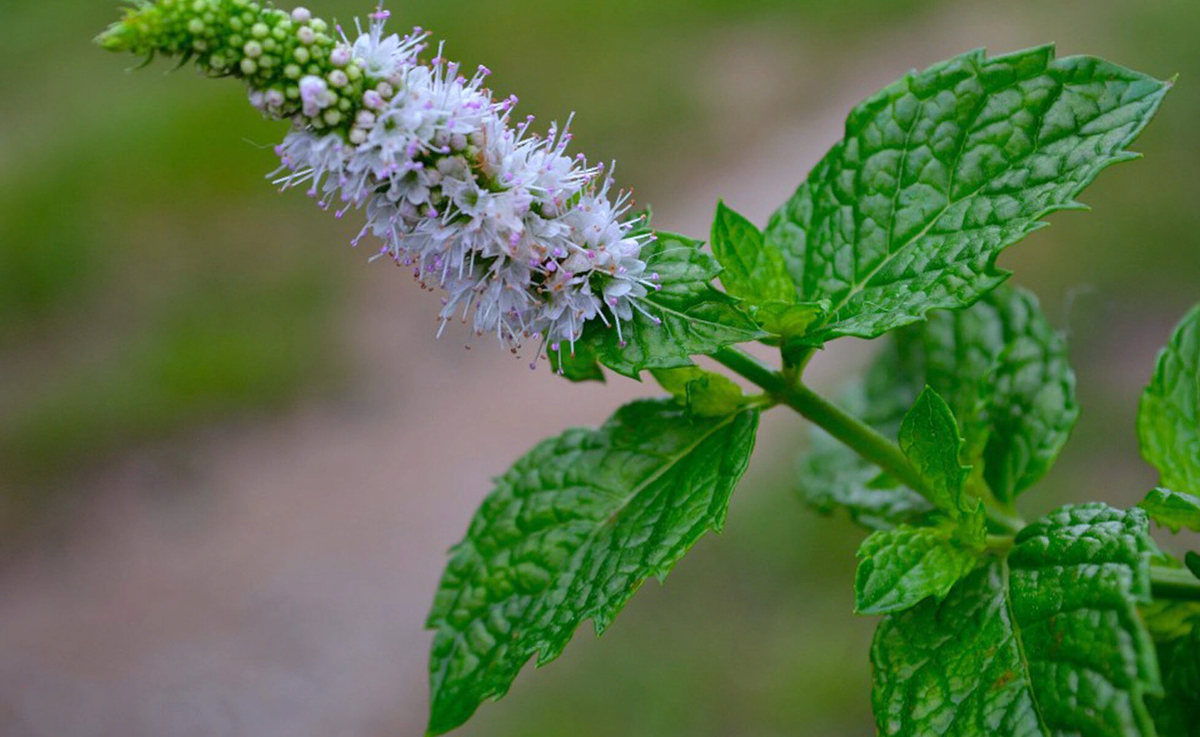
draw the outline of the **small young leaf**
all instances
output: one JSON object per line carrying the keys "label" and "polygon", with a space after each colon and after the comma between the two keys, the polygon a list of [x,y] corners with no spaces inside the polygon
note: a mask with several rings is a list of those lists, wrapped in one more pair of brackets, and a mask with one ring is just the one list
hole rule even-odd
{"label": "small young leaf", "polygon": [[1175,329],[1166,348],[1159,354],[1153,377],[1143,394],[1138,412],[1138,430],[1143,457],[1158,469],[1161,475],[1161,485],[1176,491],[1200,495],[1200,305],[1196,305]]}
{"label": "small young leaf", "polygon": [[703,532],[722,528],[731,491],[747,466],[759,414],[752,408],[719,418],[689,419],[673,401],[641,401],[624,406],[600,429],[575,429],[541,443],[503,475],[472,521],[466,538],[453,549],[427,624],[436,631],[431,657],[431,733],[442,734],[465,722],[485,698],[502,696],[526,661],[536,653],[539,665],[556,659],[582,621],[592,618],[598,632],[604,630],[643,581],[652,575],[662,579]]}
{"label": "small young leaf", "polygon": [[1171,85],[1096,58],[1076,57],[1055,60],[1050,46],[989,58],[976,50],[900,79],[856,107],[847,118],[844,139],[833,147],[788,202],[772,216],[765,232],[766,243],[781,250],[803,302],[830,298],[833,308],[822,326],[809,337],[816,342],[847,335],[870,338],[919,319],[932,309],[968,306],[1008,276],[994,265],[999,252],[1043,224],[1039,220],[1055,210],[1081,207],[1074,199],[1107,165],[1135,157],[1125,150],[1153,115]]}
{"label": "small young leaf", "polygon": [[1200,580],[1200,555],[1193,551],[1186,551],[1184,558],[1185,566]]}
{"label": "small young leaf", "polygon": [[[953,528],[945,525],[915,528],[903,525],[892,530],[873,532],[861,545],[857,554],[859,561],[855,583],[855,611],[861,614],[880,614],[906,610],[931,595],[937,601],[942,600],[955,584],[973,569],[979,559],[979,547],[965,545],[955,537]],[[980,525],[978,538],[982,543],[983,529]]]}
{"label": "small young leaf", "polygon": [[573,347],[569,344],[559,344],[557,348],[552,345],[547,347],[547,357],[554,371],[565,378],[572,382],[594,381],[602,383],[606,381],[603,371],[598,361],[594,347],[590,342],[580,341]]}
{"label": "small young leaf", "polygon": [[1145,510],[1154,521],[1176,533],[1183,527],[1200,532],[1200,498],[1191,495],[1156,487],[1138,506]]}
{"label": "small young leaf", "polygon": [[747,402],[740,386],[725,376],[703,370],[698,367],[691,366],[671,369],[652,369],[651,372],[660,385],[684,404],[692,415],[700,417],[715,417],[728,415],[736,411]]}
{"label": "small young leaf", "polygon": [[792,303],[797,301],[797,289],[788,272],[781,253],[777,248],[764,244],[762,234],[757,227],[722,202],[718,202],[717,209],[712,229],[710,245],[717,260],[722,266],[720,280],[727,293],[751,304],[760,305],[770,302]]}
{"label": "small young leaf", "polygon": [[929,489],[928,500],[954,518],[975,514],[979,509],[979,499],[963,495],[963,484],[970,469],[962,467],[958,460],[962,443],[954,417],[945,401],[927,385],[903,419],[899,433],[899,446]]}
{"label": "small young leaf", "polygon": [[1079,734],[1118,737],[1155,735],[1145,697],[1161,691],[1153,644],[1134,604],[1150,601],[1149,560],[1155,548],[1148,534],[1146,514],[1139,509],[1120,511],[1098,503],[1065,507],[1023,529],[1008,557],[975,570],[954,587],[941,604],[929,599],[909,610],[887,616],[878,628],[872,647],[874,711],[880,735],[1042,735]]}
{"label": "small young leaf", "polygon": [[780,337],[783,343],[796,342],[808,346],[806,337],[809,327],[818,321],[827,312],[829,305],[827,301],[808,303],[768,301],[760,304],[750,305],[749,310],[752,317],[767,333]]}
{"label": "small young leaf", "polygon": [[699,242],[675,234],[659,233],[657,239],[642,248],[641,258],[646,262],[649,278],[656,278],[660,288],[647,294],[642,301],[648,314],[635,310],[630,318],[608,328],[594,325],[600,320],[593,320],[580,341],[593,343],[599,362],[619,373],[636,378],[641,369],[668,368],[691,365],[691,356],[712,353],[723,346],[757,340],[767,335],[737,305],[737,300],[716,289],[711,282],[721,269],[712,257],[699,250]]}

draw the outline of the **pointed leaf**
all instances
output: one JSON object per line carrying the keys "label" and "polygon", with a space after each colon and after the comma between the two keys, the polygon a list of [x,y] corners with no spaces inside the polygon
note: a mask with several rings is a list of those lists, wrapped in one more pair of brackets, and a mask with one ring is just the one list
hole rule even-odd
{"label": "pointed leaf", "polygon": [[1196,305],[1175,329],[1166,348],[1159,354],[1153,378],[1143,394],[1138,415],[1138,429],[1143,457],[1158,469],[1161,475],[1161,485],[1177,491],[1200,495],[1200,305]]}
{"label": "pointed leaf", "polygon": [[1156,487],[1138,506],[1145,510],[1154,521],[1176,533],[1183,527],[1200,532],[1200,498],[1191,495]]}
{"label": "pointed leaf", "polygon": [[570,430],[537,446],[500,478],[471,523],[467,536],[452,552],[427,624],[436,631],[431,658],[432,733],[441,734],[465,722],[484,699],[504,695],[523,664],[536,653],[540,665],[556,658],[581,623],[590,617],[601,632],[648,576],[664,577],[686,551],[706,530],[722,528],[731,491],[746,468],[757,424],[757,410],[746,410],[719,418],[689,420],[673,401],[640,401],[622,407],[602,428]]}
{"label": "pointed leaf", "polygon": [[857,106],[846,121],[845,136],[820,162],[790,200],[772,216],[765,233],[767,243],[781,249],[803,301],[832,300],[832,310],[825,323],[810,336],[817,341],[847,335],[871,338],[919,319],[930,309],[966,307],[1007,277],[994,263],[999,252],[1042,224],[1038,221],[1054,210],[1079,207],[1074,198],[1105,166],[1134,157],[1125,149],[1152,117],[1170,84],[1095,58],[1075,57],[1055,60],[1050,46],[989,58],[977,50],[907,76]]}
{"label": "pointed leaf", "polygon": [[963,483],[969,470],[959,465],[958,458],[962,443],[954,417],[945,401],[927,385],[903,419],[899,433],[899,446],[918,474],[926,483],[930,492],[929,501],[955,518],[973,514],[979,510],[978,499],[963,496]]}
{"label": "pointed leaf", "polygon": [[720,280],[727,293],[751,304],[762,304],[772,301],[788,303],[797,301],[797,290],[788,272],[781,253],[777,248],[764,244],[762,234],[757,227],[722,202],[718,202],[717,209],[712,229],[710,245],[717,260],[722,266]]}
{"label": "pointed leaf", "polygon": [[1149,601],[1149,562],[1154,546],[1147,533],[1148,520],[1142,510],[1117,510],[1098,503],[1064,507],[1021,531],[1007,560],[998,560],[967,575],[940,604],[930,599],[907,611],[888,616],[878,628],[872,648],[874,681],[873,702],[880,735],[1043,735],[1080,734],[1117,737],[1155,734],[1145,697],[1161,692],[1152,640],[1134,604]]}
{"label": "pointed leaf", "polygon": [[766,335],[737,305],[737,300],[717,290],[710,282],[721,270],[715,259],[700,250],[700,242],[676,234],[659,233],[657,239],[643,247],[641,257],[646,263],[649,277],[657,281],[660,288],[647,294],[641,301],[647,315],[635,309],[629,319],[607,328],[592,320],[581,341],[593,344],[600,362],[617,372],[635,378],[642,369],[667,368],[691,365],[691,356],[709,354],[726,345],[757,340]]}

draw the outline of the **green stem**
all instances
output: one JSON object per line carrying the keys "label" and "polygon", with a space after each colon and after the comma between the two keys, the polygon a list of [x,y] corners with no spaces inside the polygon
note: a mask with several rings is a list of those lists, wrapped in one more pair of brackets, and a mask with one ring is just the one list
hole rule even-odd
{"label": "green stem", "polygon": [[789,384],[782,375],[739,349],[726,347],[713,354],[713,358],[733,371],[756,384],[776,398],[779,402],[790,407],[909,487],[920,492],[928,493],[925,485],[898,446],[869,426],[800,384]]}
{"label": "green stem", "polygon": [[1200,581],[1188,571],[1183,569],[1152,566],[1150,570],[1151,590],[1153,598],[1192,601],[1200,601]]}
{"label": "green stem", "polygon": [[[763,389],[780,403],[787,405],[899,481],[927,498],[931,496],[929,489],[898,446],[862,421],[821,397],[799,382],[790,382],[787,377],[737,348],[725,347],[712,354],[712,358]],[[989,521],[1002,531],[1014,533],[1024,527],[1024,521],[988,506],[987,511]]]}

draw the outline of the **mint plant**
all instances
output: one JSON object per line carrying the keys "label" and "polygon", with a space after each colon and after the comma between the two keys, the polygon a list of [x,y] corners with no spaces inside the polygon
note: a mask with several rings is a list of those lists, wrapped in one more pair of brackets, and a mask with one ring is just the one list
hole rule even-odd
{"label": "mint plant", "polygon": [[[262,114],[290,122],[274,181],[284,188],[304,185],[323,207],[366,210],[363,234],[381,240],[380,255],[408,268],[419,283],[445,290],[441,321],[461,318],[514,352],[527,350],[571,382],[652,375],[668,396],[626,404],[598,429],[577,428],[541,442],[499,478],[451,555],[431,609],[431,735],[449,732],[468,720],[484,700],[503,696],[524,664],[554,661],[586,619],[601,633],[647,577],[663,578],[705,531],[722,529],[730,497],[748,465],[761,413],[784,406],[817,428],[797,483],[801,500],[823,513],[843,511],[867,530],[854,583],[856,611],[882,617],[871,649],[872,699],[878,731],[888,735],[1197,735],[1200,728],[1200,554],[1170,557],[1150,537],[1150,523],[1200,531],[1200,306],[1186,315],[1163,352],[1141,402],[1137,430],[1144,456],[1161,474],[1160,484],[1134,509],[1073,503],[1029,523],[1017,503],[1044,476],[1067,441],[1079,411],[1065,342],[1028,291],[1007,285],[995,258],[1057,210],[1082,207],[1075,198],[1108,165],[1137,157],[1128,150],[1172,85],[1090,56],[1056,59],[1049,46],[989,58],[977,50],[909,75],[853,108],[838,142],[762,229],[719,202],[707,253],[698,239],[653,230],[649,213],[630,213],[627,194],[611,194],[612,170],[569,154],[566,126],[535,135],[531,118],[513,125],[515,98],[494,101],[482,67],[468,77],[441,54],[425,59],[426,32],[386,36],[382,7],[351,37],[300,7],[288,13],[245,0],[138,0],[97,41],[106,49],[192,60],[205,75],[241,78]],[[886,342],[865,376],[836,401],[815,394],[803,380],[814,351],[844,335]],[[704,355],[762,391],[748,396],[730,377],[694,365]],[[736,347],[751,341],[778,348],[778,369]]]}

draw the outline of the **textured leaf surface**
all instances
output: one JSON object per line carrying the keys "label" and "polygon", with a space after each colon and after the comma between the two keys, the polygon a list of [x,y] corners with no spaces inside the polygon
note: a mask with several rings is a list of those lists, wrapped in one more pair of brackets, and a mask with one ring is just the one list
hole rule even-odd
{"label": "textured leaf surface", "polygon": [[657,239],[643,247],[641,257],[647,264],[647,272],[656,275],[661,288],[651,292],[642,300],[649,315],[635,310],[630,319],[622,321],[620,325],[606,328],[598,325],[585,331],[583,341],[592,342],[600,362],[617,372],[635,378],[642,369],[691,366],[691,356],[710,354],[723,346],[765,338],[765,334],[737,305],[737,300],[716,289],[711,282],[721,270],[715,259],[699,250],[700,242],[670,233],[658,233]]}
{"label": "textured leaf surface", "polygon": [[539,665],[556,658],[583,620],[591,618],[602,632],[646,577],[662,577],[705,531],[722,527],[731,490],[745,470],[753,444],[758,415],[754,409],[707,420],[690,419],[672,401],[643,401],[624,406],[600,429],[575,429],[539,444],[502,476],[472,521],[466,537],[452,552],[427,624],[436,631],[431,658],[431,733],[443,733],[466,721],[484,699],[503,695],[524,663],[537,652]]}
{"label": "textured leaf surface", "polygon": [[939,604],[930,598],[907,611],[887,616],[878,628],[872,648],[874,680],[873,703],[880,735],[1053,735],[1072,734],[1120,737],[1155,734],[1145,698],[1160,691],[1153,644],[1134,604],[1149,600],[1149,560],[1154,547],[1147,533],[1148,521],[1142,510],[1117,510],[1098,503],[1064,507],[1021,531],[1007,560],[997,560],[970,573]]}
{"label": "textured leaf surface", "polygon": [[831,300],[832,310],[823,327],[813,332],[814,341],[849,335],[870,338],[919,319],[929,310],[967,306],[1007,276],[993,264],[999,252],[1041,225],[1038,220],[1054,210],[1079,206],[1073,198],[1107,165],[1134,157],[1124,149],[1149,121],[1170,85],[1093,57],[1054,59],[1052,47],[1042,47],[988,59],[978,50],[909,75],[860,104],[848,116],[844,139],[833,147],[786,204],[771,217],[765,239],[782,251],[802,301]]}
{"label": "textured leaf surface", "polygon": [[1069,364],[1064,338],[1048,324],[1034,295],[1020,288],[1000,287],[966,310],[933,313],[926,323],[899,330],[869,377],[876,403],[889,392],[894,398],[893,408],[928,385],[945,398],[953,412],[966,445],[963,456],[975,465],[994,496],[1007,502],[1046,474],[1068,439],[1079,412],[1075,396],[1075,376]]}
{"label": "textured leaf surface", "polygon": [[763,304],[771,301],[786,303],[797,301],[797,289],[788,272],[781,252],[775,247],[766,245],[758,228],[738,213],[719,201],[712,229],[710,245],[717,260],[723,268],[719,279],[729,294],[752,304]]}
{"label": "textured leaf surface", "polygon": [[[1067,440],[1078,414],[1074,375],[1068,363],[1065,342],[1043,317],[1035,297],[1024,290],[1002,286],[965,310],[933,312],[927,322],[897,330],[868,373],[864,385],[847,395],[844,407],[888,437],[897,437],[901,419],[926,385],[935,390],[951,408],[966,446],[959,457],[975,466],[975,472],[1000,500],[1008,500],[1040,478],[1048,469]],[[806,502],[825,513],[844,505],[858,522],[872,529],[885,529],[903,522],[916,522],[923,505],[910,493],[898,498],[897,483],[881,476],[880,470],[818,432],[814,435],[813,450],[801,465],[801,494]]]}
{"label": "textured leaf surface", "polygon": [[1200,498],[1191,495],[1160,488],[1151,491],[1139,505],[1155,522],[1168,528],[1173,532],[1179,532],[1182,526],[1195,531],[1200,531]]}
{"label": "textured leaf surface", "polygon": [[979,559],[979,550],[965,545],[956,539],[952,528],[945,526],[915,528],[902,525],[892,530],[874,532],[864,541],[857,553],[859,560],[855,583],[855,610],[861,614],[880,614],[907,609],[929,596],[941,601],[961,577],[969,573]]}
{"label": "textured leaf surface", "polygon": [[1138,415],[1138,429],[1143,457],[1158,469],[1161,475],[1161,485],[1177,491],[1200,495],[1200,305],[1196,305],[1176,328],[1167,346],[1159,355],[1153,377],[1143,394]]}

